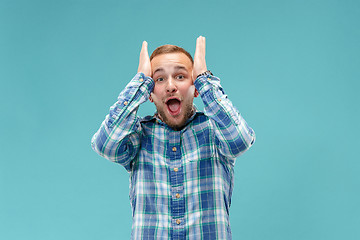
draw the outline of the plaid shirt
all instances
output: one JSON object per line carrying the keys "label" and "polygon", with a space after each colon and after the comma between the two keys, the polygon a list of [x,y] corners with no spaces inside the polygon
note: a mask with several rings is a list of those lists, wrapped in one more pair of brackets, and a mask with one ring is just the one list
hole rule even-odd
{"label": "plaid shirt", "polygon": [[114,162],[121,164],[130,174],[130,198],[133,219],[131,239],[231,239],[231,233],[229,221],[229,210],[233,185],[233,169],[235,162],[235,158],[250,148],[255,139],[255,133],[247,124],[226,96],[220,84],[219,78],[212,76],[202,76],[196,79],[194,85],[199,92],[204,103],[204,113],[196,111],[181,131],[174,131],[154,115],[141,118],[137,116],[138,106],[147,100],[154,86],[154,80],[149,77],[145,77],[143,73],[138,73],[120,94],[117,101],[110,109],[109,113],[92,139],[92,148],[100,155]]}

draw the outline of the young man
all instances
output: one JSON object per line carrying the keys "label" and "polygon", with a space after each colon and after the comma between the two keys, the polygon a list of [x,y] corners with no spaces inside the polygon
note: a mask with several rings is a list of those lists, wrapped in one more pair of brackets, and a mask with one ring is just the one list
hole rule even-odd
{"label": "young man", "polygon": [[[141,49],[138,72],[135,76],[120,94],[116,103],[110,108],[110,112],[92,139],[92,148],[100,155],[123,166],[130,174],[130,198],[133,219],[132,230],[132,239],[232,239],[229,221],[229,210],[233,185],[233,170],[235,158],[251,147],[255,140],[255,133],[246,123],[227,97],[220,84],[220,80],[207,70],[205,58],[205,38],[200,36],[197,40],[194,61],[189,53],[177,46],[165,45],[156,49],[149,58],[145,40]],[[157,111],[154,116],[137,117],[137,108],[148,99],[155,104]],[[198,111],[193,104],[193,98],[200,95],[204,103],[204,112]]]}

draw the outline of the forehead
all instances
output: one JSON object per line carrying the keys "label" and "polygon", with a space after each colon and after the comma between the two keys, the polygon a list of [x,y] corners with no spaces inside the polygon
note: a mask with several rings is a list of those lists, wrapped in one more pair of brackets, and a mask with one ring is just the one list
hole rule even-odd
{"label": "forehead", "polygon": [[167,53],[155,56],[151,61],[151,67],[153,72],[157,70],[159,68],[166,68],[164,69],[170,68],[176,66],[182,66],[190,70],[192,69],[192,63],[188,56],[187,57],[184,53],[178,52],[174,53]]}

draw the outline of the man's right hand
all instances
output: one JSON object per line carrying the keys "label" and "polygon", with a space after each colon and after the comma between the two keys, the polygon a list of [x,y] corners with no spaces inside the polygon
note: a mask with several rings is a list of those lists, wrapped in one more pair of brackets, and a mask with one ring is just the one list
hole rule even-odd
{"label": "man's right hand", "polygon": [[140,53],[139,62],[138,73],[141,72],[145,74],[145,76],[147,76],[151,77],[152,72],[151,71],[151,65],[149,56],[147,46],[148,45],[146,41],[143,41],[142,46],[141,52]]}

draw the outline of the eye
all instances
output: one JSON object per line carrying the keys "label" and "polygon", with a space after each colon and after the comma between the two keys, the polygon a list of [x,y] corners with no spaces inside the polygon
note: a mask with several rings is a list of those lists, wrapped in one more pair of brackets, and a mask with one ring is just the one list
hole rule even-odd
{"label": "eye", "polygon": [[160,77],[155,80],[158,82],[162,82],[164,79],[161,77]]}
{"label": "eye", "polygon": [[179,75],[178,74],[177,79],[181,80],[185,78],[184,75]]}

